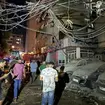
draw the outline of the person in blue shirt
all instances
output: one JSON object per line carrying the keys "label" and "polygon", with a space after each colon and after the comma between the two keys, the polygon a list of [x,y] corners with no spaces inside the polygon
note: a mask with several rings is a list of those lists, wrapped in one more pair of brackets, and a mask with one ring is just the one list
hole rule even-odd
{"label": "person in blue shirt", "polygon": [[38,66],[37,62],[35,62],[37,61],[33,59],[30,64],[30,70],[31,74],[30,78],[31,76],[30,80],[31,78],[31,82],[32,84],[34,80],[35,82],[36,78],[36,73]]}

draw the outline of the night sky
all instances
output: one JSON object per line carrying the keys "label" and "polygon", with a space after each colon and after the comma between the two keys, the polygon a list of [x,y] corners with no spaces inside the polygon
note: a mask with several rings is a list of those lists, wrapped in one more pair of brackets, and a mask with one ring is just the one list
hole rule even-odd
{"label": "night sky", "polygon": [[[22,28],[18,26],[11,31],[15,34],[24,35],[25,37],[26,33],[26,29]],[[26,1],[31,1],[29,0],[5,0],[9,3],[13,3],[17,5],[25,5]],[[23,23],[20,24],[26,26],[27,22],[25,22]],[[21,15],[25,13],[23,12],[22,12],[18,14],[20,14]]]}
{"label": "night sky", "polygon": [[7,2],[12,3],[19,5],[24,5],[26,1],[31,1],[29,0],[6,0]]}
{"label": "night sky", "polygon": [[[24,35],[24,45],[25,45],[26,31],[27,30],[21,27],[18,26],[12,30],[12,32],[13,34]],[[25,5],[26,1],[31,1],[29,0],[5,0],[9,3],[13,3],[17,5]],[[27,21],[24,22],[20,24],[23,25],[26,27],[27,27]],[[18,13],[21,15],[24,14],[23,10],[22,12]]]}

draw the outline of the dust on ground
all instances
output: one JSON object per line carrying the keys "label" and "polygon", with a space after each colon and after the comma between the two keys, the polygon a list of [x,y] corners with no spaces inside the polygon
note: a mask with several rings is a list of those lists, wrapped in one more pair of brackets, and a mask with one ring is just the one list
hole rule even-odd
{"label": "dust on ground", "polygon": [[[29,83],[27,84],[26,85],[21,92],[17,103],[10,102],[12,103],[9,104],[3,104],[6,105],[41,105],[41,98],[42,92],[40,84],[40,82],[38,79],[32,84]],[[105,102],[101,102],[96,99],[93,98],[81,97],[79,94],[72,91],[69,91],[65,90],[62,95],[62,96],[58,105],[105,105]],[[6,91],[5,94],[6,96]]]}

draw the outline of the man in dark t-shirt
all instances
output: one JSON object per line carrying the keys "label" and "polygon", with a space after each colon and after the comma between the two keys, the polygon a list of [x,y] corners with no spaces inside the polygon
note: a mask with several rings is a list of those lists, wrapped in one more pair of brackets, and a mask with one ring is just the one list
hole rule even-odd
{"label": "man in dark t-shirt", "polygon": [[67,82],[68,84],[69,82],[69,77],[67,73],[65,71],[64,73],[64,68],[66,67],[62,66],[60,68],[60,72],[58,74],[58,82],[56,84],[55,92],[54,105],[57,105],[62,95],[62,93],[64,90]]}

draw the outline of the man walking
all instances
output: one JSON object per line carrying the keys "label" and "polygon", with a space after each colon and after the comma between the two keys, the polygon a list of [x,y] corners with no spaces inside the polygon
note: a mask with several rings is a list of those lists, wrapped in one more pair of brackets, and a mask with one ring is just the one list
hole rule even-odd
{"label": "man walking", "polygon": [[21,58],[20,60],[19,58],[18,63],[16,63],[13,69],[13,73],[16,78],[14,80],[14,102],[16,102],[18,97],[18,95],[21,85],[23,77],[25,78],[26,77],[25,73],[24,64],[23,65]]}
{"label": "man walking", "polygon": [[61,66],[60,68],[60,72],[58,74],[58,83],[56,85],[55,91],[54,104],[52,105],[58,105],[60,99],[65,88],[67,82],[68,84],[69,82],[69,77],[67,73],[65,71],[64,73],[65,66]]}
{"label": "man walking", "polygon": [[53,68],[54,64],[55,63],[51,62],[46,64],[46,68],[42,70],[40,77],[40,80],[43,81],[43,91],[42,100],[42,104],[40,105],[47,105],[48,102],[48,105],[53,105],[54,97],[55,86],[55,82],[59,81],[58,80],[58,75],[56,70],[54,69]]}
{"label": "man walking", "polygon": [[31,63],[30,64],[31,76],[31,83],[33,83],[33,82],[36,78],[36,73],[38,66],[37,62],[33,59]]}

